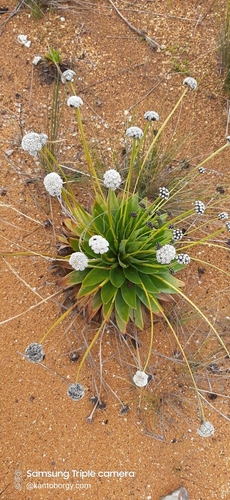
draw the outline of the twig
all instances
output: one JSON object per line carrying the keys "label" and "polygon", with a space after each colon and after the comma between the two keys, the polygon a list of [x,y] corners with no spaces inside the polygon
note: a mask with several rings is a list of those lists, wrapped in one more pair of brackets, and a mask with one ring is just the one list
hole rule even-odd
{"label": "twig", "polygon": [[109,0],[109,2],[116,11],[117,13],[121,18],[130,28],[131,29],[147,41],[152,49],[161,49],[161,47],[158,43],[153,40],[142,30],[140,30],[134,27],[121,13],[115,5],[112,0]]}
{"label": "twig", "polygon": [[2,30],[3,28],[11,18],[15,16],[16,14],[20,9],[24,2],[24,0],[23,0],[18,3],[18,4],[15,8],[7,18],[7,19],[3,21],[3,24],[2,22],[0,26],[2,29],[0,31],[0,35],[2,34]]}

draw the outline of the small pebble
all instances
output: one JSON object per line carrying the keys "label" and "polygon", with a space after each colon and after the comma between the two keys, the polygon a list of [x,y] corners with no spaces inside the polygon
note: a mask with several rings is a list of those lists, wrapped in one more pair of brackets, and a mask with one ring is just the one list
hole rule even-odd
{"label": "small pebble", "polygon": [[12,149],[7,150],[5,151],[5,155],[9,157],[10,156],[13,154],[14,150]]}
{"label": "small pebble", "polygon": [[31,41],[29,40],[28,39],[27,35],[24,35],[20,34],[19,36],[18,34],[17,40],[19,43],[27,47],[28,49],[31,45]]}
{"label": "small pebble", "polygon": [[176,490],[172,493],[166,496],[162,497],[161,496],[161,500],[189,500],[188,492],[187,492],[186,488],[183,486]]}

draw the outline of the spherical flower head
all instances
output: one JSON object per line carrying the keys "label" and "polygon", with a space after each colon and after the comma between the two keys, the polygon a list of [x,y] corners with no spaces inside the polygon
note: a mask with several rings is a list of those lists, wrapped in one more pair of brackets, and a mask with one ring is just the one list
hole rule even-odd
{"label": "spherical flower head", "polygon": [[137,370],[133,377],[133,380],[136,386],[139,387],[143,387],[147,385],[149,379],[147,374],[143,371]]}
{"label": "spherical flower head", "polygon": [[126,136],[132,138],[139,139],[143,136],[143,132],[141,128],[134,126],[130,126],[126,131]]}
{"label": "spherical flower head", "polygon": [[88,257],[82,252],[75,252],[73,253],[72,253],[69,259],[69,263],[74,269],[78,271],[82,271],[86,269],[88,265]]}
{"label": "spherical flower head", "polygon": [[195,79],[191,77],[188,77],[184,79],[183,84],[189,86],[192,90],[196,90],[197,89],[197,85],[198,85],[196,80]]}
{"label": "spherical flower head", "polygon": [[48,174],[47,174],[44,179],[44,185],[46,190],[51,196],[55,197],[57,196],[58,198],[61,194],[62,189],[63,185],[63,182],[61,178],[58,173],[52,172]]}
{"label": "spherical flower head", "polygon": [[89,245],[96,254],[102,254],[106,253],[109,249],[109,243],[106,239],[99,235],[93,235],[89,240]]}
{"label": "spherical flower head", "polygon": [[226,222],[226,227],[229,232],[230,232],[230,222]]}
{"label": "spherical flower head", "polygon": [[120,186],[121,182],[121,177],[119,173],[114,169],[110,169],[105,172],[103,176],[104,180],[104,183],[105,187],[109,188],[114,191]]}
{"label": "spherical flower head", "polygon": [[190,258],[188,254],[178,254],[176,257],[176,259],[179,264],[183,264],[184,265],[189,264],[191,259]]}
{"label": "spherical flower head", "polygon": [[22,139],[21,145],[23,149],[33,156],[37,156],[38,150],[39,152],[46,143],[48,139],[48,137],[45,133],[40,133],[40,134],[33,132],[26,134]]}
{"label": "spherical flower head", "polygon": [[183,235],[183,231],[179,229],[174,229],[172,233],[173,239],[178,241],[182,239]]}
{"label": "spherical flower head", "polygon": [[159,196],[164,199],[167,200],[168,200],[168,199],[170,195],[170,193],[168,189],[164,187],[160,187],[159,190]]}
{"label": "spherical flower head", "polygon": [[72,108],[78,108],[83,105],[83,103],[82,99],[78,96],[72,95],[74,96],[70,96],[67,101],[67,105]]}
{"label": "spherical flower head", "polygon": [[166,244],[156,251],[156,259],[158,263],[163,264],[170,264],[171,262],[175,257],[176,253],[175,247],[169,244]]}
{"label": "spherical flower head", "polygon": [[44,357],[45,357],[42,345],[37,343],[33,342],[26,348],[25,355],[29,362],[30,361],[32,363],[38,363],[42,361],[43,361]]}
{"label": "spherical flower head", "polygon": [[67,394],[72,400],[77,401],[83,398],[84,394],[85,394],[85,390],[83,386],[81,384],[77,383],[73,383],[68,387]]}
{"label": "spherical flower head", "polygon": [[203,422],[199,429],[197,431],[198,435],[202,437],[210,437],[214,435],[214,430],[215,432],[214,426],[208,421],[204,421],[206,422]]}
{"label": "spherical flower head", "polygon": [[195,201],[195,212],[200,215],[204,213],[205,211],[205,206],[203,202],[201,201]]}
{"label": "spherical flower head", "polygon": [[144,113],[144,118],[149,121],[159,121],[159,114],[157,112],[153,111],[148,111]]}
{"label": "spherical flower head", "polygon": [[64,83],[68,82],[73,82],[74,80],[74,76],[76,76],[76,74],[73,70],[69,69],[68,69],[62,73],[61,78],[62,83],[66,84]]}
{"label": "spherical flower head", "polygon": [[229,217],[227,212],[222,212],[220,214],[219,212],[218,218],[221,220],[225,220],[229,218],[227,217]]}
{"label": "spherical flower head", "polygon": [[206,172],[206,169],[203,167],[199,167],[198,170],[199,173],[202,174]]}

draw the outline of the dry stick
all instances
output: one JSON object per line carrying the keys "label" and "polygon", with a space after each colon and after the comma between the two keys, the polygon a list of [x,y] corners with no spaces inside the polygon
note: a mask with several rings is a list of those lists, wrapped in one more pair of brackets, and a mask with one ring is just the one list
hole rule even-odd
{"label": "dry stick", "polygon": [[153,40],[142,30],[140,30],[136,28],[125,18],[114,4],[112,0],[109,0],[109,2],[116,11],[117,13],[122,19],[130,28],[131,29],[147,41],[152,49],[157,49],[155,48],[161,49],[161,47],[158,43]]}
{"label": "dry stick", "polygon": [[23,4],[24,4],[24,0],[22,0],[15,8],[7,18],[7,19],[3,21],[3,24],[2,22],[0,26],[2,29],[0,30],[0,34],[1,36],[4,27],[11,18],[15,16],[20,9]]}

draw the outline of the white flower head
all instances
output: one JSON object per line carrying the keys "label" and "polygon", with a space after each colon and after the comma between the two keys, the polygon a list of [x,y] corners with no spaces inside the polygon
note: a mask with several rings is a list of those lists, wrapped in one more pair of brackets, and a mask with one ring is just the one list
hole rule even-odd
{"label": "white flower head", "polygon": [[171,262],[175,257],[176,253],[175,247],[169,244],[166,244],[156,251],[156,259],[158,263],[163,264],[170,264]]}
{"label": "white flower head", "polygon": [[70,107],[75,108],[81,107],[79,106],[83,105],[83,102],[81,98],[77,96],[73,95],[74,96],[70,96],[67,101],[67,105]]}
{"label": "white flower head", "polygon": [[153,111],[148,111],[144,113],[144,118],[149,121],[159,121],[159,114],[157,112]]}
{"label": "white flower head", "polygon": [[89,240],[89,245],[96,254],[102,254],[106,253],[109,249],[109,243],[106,239],[99,235],[93,235]]}
{"label": "white flower head", "polygon": [[143,136],[143,132],[141,128],[134,126],[130,126],[126,131],[126,136],[132,138],[139,139]]}
{"label": "white flower head", "polygon": [[190,256],[187,254],[178,254],[176,257],[177,262],[180,264],[189,264],[191,259],[190,260]]}
{"label": "white flower head", "polygon": [[204,213],[205,211],[205,206],[203,202],[198,200],[199,201],[195,201],[195,212],[200,215]]}
{"label": "white flower head", "polygon": [[62,73],[61,78],[62,83],[66,84],[64,83],[68,82],[73,82],[74,80],[74,76],[76,76],[76,74],[73,70],[69,69],[68,69]]}
{"label": "white flower head", "polygon": [[164,187],[160,187],[159,190],[159,196],[166,200],[168,200],[168,199],[170,195],[170,193],[168,189]]}
{"label": "white flower head", "polygon": [[86,269],[88,265],[88,257],[82,252],[75,252],[73,253],[72,253],[69,259],[69,263],[74,269],[78,271],[82,271]]}
{"label": "white flower head", "polygon": [[199,429],[197,431],[198,435],[202,437],[210,437],[214,435],[214,430],[215,432],[214,426],[208,421],[204,421],[206,422],[203,422]]}
{"label": "white flower head", "polygon": [[121,177],[119,173],[114,169],[110,169],[106,171],[103,176],[104,179],[104,183],[105,187],[109,188],[114,191],[120,186],[121,182]]}
{"label": "white flower head", "polygon": [[188,77],[184,79],[183,84],[189,86],[192,90],[196,90],[198,85],[196,80],[195,79],[191,77]]}
{"label": "white flower head", "polygon": [[45,357],[42,345],[38,343],[33,342],[26,348],[25,355],[28,360],[32,363],[39,363],[39,362],[43,361],[44,357]]}
{"label": "white flower head", "polygon": [[229,218],[227,217],[229,217],[227,212],[222,212],[220,214],[219,212],[218,218],[221,220],[225,220]]}
{"label": "white flower head", "polygon": [[20,44],[26,46],[28,49],[31,45],[31,41],[29,40],[28,39],[27,35],[24,35],[20,34],[19,36],[18,34],[17,40]]}
{"label": "white flower head", "polygon": [[230,142],[230,136],[227,136],[226,139],[229,144]]}
{"label": "white flower head", "polygon": [[32,64],[36,66],[37,66],[42,59],[42,57],[40,56],[34,56],[33,61],[32,59]]}
{"label": "white flower head", "polygon": [[63,185],[63,181],[59,174],[55,173],[56,172],[52,172],[48,174],[47,174],[44,179],[44,184],[45,188],[50,195],[54,197],[57,196],[57,197],[61,195],[61,193]]}
{"label": "white flower head", "polygon": [[230,222],[228,222],[230,221],[226,222],[226,227],[229,232],[230,232]]}
{"label": "white flower head", "polygon": [[133,377],[133,380],[136,386],[139,387],[143,387],[147,385],[149,380],[148,375],[143,371],[137,370]]}
{"label": "white flower head", "polygon": [[37,152],[41,150],[42,148],[46,143],[48,139],[48,137],[45,133],[40,133],[40,134],[33,132],[26,134],[22,139],[21,145],[23,149],[33,156],[37,156]]}
{"label": "white flower head", "polygon": [[83,385],[82,385],[78,383],[73,383],[68,387],[67,394],[68,396],[75,401],[82,399],[85,393],[85,389],[84,389]]}

